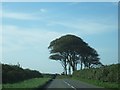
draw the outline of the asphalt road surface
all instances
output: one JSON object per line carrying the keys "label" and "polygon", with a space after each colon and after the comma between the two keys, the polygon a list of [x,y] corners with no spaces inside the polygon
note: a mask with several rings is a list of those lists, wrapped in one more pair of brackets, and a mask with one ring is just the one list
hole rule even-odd
{"label": "asphalt road surface", "polygon": [[76,90],[80,88],[93,88],[91,89],[96,88],[101,88],[90,84],[85,83],[80,81],[68,79],[54,79],[51,83],[46,86],[46,89],[55,88],[66,88],[67,89],[68,88],[72,90]]}

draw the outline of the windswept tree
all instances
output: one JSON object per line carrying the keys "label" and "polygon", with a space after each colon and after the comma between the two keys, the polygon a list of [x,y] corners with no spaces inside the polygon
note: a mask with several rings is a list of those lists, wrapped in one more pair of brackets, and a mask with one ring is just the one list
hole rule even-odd
{"label": "windswept tree", "polygon": [[88,45],[86,42],[84,42],[81,38],[74,35],[66,35],[64,36],[63,36],[57,39],[53,40],[50,44],[48,48],[50,49],[50,52],[51,54],[49,58],[55,60],[59,60],[62,64],[62,65],[64,68],[65,73],[67,76],[67,67],[68,65],[69,74],[71,74],[71,68],[72,70],[73,71],[77,70],[77,65],[80,61],[82,66],[83,63],[85,67],[90,67],[93,62],[92,63],[93,59],[94,59],[99,61],[97,52],[92,48],[89,46]]}
{"label": "windswept tree", "polygon": [[54,54],[49,57],[49,58],[53,60],[59,60],[64,69],[64,74],[67,75],[67,62],[64,56],[65,55],[56,54]]}

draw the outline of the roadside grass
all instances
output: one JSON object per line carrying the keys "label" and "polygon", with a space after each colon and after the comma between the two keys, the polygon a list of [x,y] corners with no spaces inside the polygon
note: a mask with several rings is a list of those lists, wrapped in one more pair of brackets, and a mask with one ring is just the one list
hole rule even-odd
{"label": "roadside grass", "polygon": [[14,90],[18,90],[18,88],[21,88],[22,90],[26,90],[30,89],[28,90],[35,88],[37,88],[43,85],[52,78],[33,78],[35,79],[31,79],[23,81],[18,83],[10,84],[3,84],[2,86],[3,90],[6,90],[8,87],[10,89],[11,87],[11,90],[14,89]]}
{"label": "roadside grass", "polygon": [[117,83],[105,82],[94,80],[83,79],[78,77],[72,77],[71,79],[82,81],[87,83],[95,85],[101,87],[111,89],[118,89],[119,88],[120,90],[119,83]]}
{"label": "roadside grass", "polygon": [[110,89],[120,89],[119,85],[120,87],[120,84],[118,83],[104,82],[90,79],[85,79],[73,76],[60,75],[55,78],[60,79],[67,79],[65,78],[70,79],[71,79],[80,81],[88,83],[99,87]]}

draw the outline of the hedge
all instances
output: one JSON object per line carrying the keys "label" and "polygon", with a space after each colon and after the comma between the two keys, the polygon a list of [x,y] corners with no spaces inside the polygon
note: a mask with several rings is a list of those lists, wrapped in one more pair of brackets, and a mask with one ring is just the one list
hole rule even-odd
{"label": "hedge", "polygon": [[21,81],[28,79],[35,78],[43,77],[41,73],[39,71],[27,69],[23,69],[23,68],[16,65],[12,65],[2,64],[2,83],[13,83]]}
{"label": "hedge", "polygon": [[96,68],[86,69],[80,70],[73,72],[73,76],[78,77],[85,79],[89,79],[98,80],[105,82],[118,82],[120,78],[119,77],[120,73],[120,69],[118,68],[120,65],[120,64],[112,64],[112,65],[100,67],[101,68]]}

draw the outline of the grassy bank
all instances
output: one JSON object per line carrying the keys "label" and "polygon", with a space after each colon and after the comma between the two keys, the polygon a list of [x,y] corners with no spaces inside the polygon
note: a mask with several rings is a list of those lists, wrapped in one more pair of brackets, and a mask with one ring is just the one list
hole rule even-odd
{"label": "grassy bank", "polygon": [[114,64],[110,65],[98,68],[85,69],[76,71],[74,72],[72,78],[78,80],[86,82],[91,84],[95,84],[94,85],[106,88],[118,88],[119,84],[119,80],[120,70],[118,67],[120,66],[120,64]]}
{"label": "grassy bank", "polygon": [[118,89],[119,88],[120,89],[119,85],[120,87],[120,84],[116,82],[105,82],[97,80],[89,79],[82,78],[74,76],[66,76],[62,75],[57,77],[59,79],[67,79],[65,78],[70,79],[71,79],[80,81],[88,83],[96,86],[105,88],[114,89]]}
{"label": "grassy bank", "polygon": [[93,85],[105,88],[113,89],[117,89],[119,88],[120,90],[120,83],[119,85],[120,75],[120,70],[119,68],[120,64],[113,64],[111,65],[110,65],[98,68],[94,68],[86,69],[76,71],[75,70],[71,76],[67,75],[69,76],[61,75],[60,75],[56,77],[60,79],[64,79],[64,78],[77,80],[91,84],[93,84]]}
{"label": "grassy bank", "polygon": [[114,89],[115,88],[119,88],[118,85],[119,87],[118,83],[104,82],[96,80],[82,79],[83,78],[73,77],[71,79],[82,81],[93,85],[105,88],[110,88]]}
{"label": "grassy bank", "polygon": [[29,88],[36,88],[43,85],[49,80],[51,79],[49,78],[36,78],[32,79],[26,80],[25,81],[17,83],[11,84],[3,84],[3,89],[4,90],[4,88],[25,88],[23,89],[25,90],[26,87],[26,89]]}

